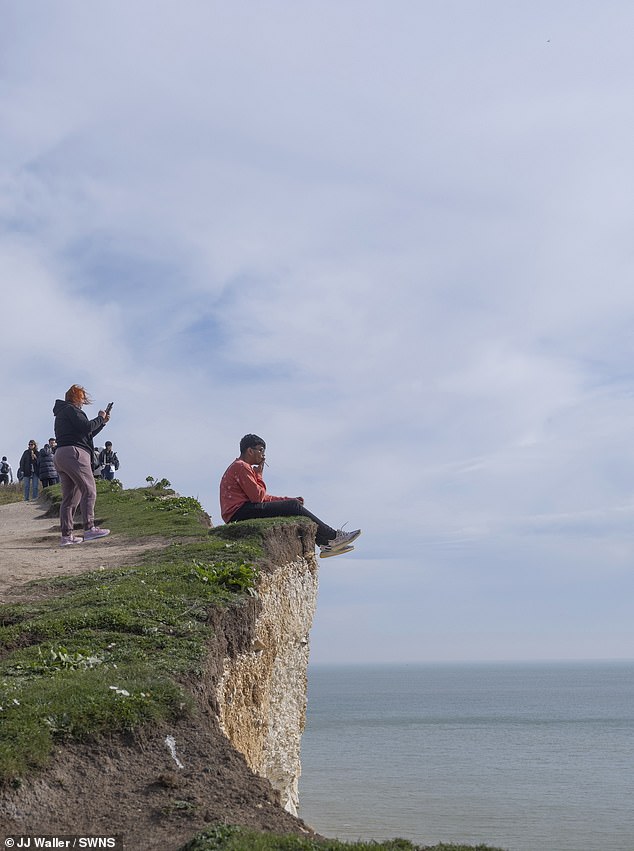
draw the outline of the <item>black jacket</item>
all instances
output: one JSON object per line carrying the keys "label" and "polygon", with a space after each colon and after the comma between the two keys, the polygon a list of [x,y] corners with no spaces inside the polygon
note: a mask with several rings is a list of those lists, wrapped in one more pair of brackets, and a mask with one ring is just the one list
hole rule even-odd
{"label": "black jacket", "polygon": [[114,467],[115,471],[119,469],[119,460],[115,451],[107,450],[105,448],[100,451],[98,460],[100,466],[110,466]]}
{"label": "black jacket", "polygon": [[21,457],[18,469],[22,471],[23,475],[27,478],[33,475],[39,475],[39,458],[36,452],[33,459],[33,454],[30,449],[26,449],[23,453]]}
{"label": "black jacket", "polygon": [[43,480],[58,479],[59,477],[54,464],[54,451],[48,443],[46,443],[39,452],[39,470],[38,474],[40,479]]}
{"label": "black jacket", "polygon": [[89,452],[92,461],[94,455],[93,436],[100,432],[106,424],[105,420],[99,415],[90,421],[84,412],[79,408],[66,401],[57,399],[53,411],[55,418],[54,429],[58,447],[63,446],[76,446]]}

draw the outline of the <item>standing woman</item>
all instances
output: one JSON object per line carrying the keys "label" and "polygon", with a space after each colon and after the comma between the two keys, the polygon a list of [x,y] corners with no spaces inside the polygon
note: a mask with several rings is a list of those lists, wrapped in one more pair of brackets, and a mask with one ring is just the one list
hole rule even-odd
{"label": "standing woman", "polygon": [[28,502],[30,492],[32,500],[38,498],[39,472],[39,461],[37,444],[34,440],[30,440],[27,448],[22,455],[20,460],[19,467],[22,477],[24,492],[24,500]]}
{"label": "standing woman", "polygon": [[[89,420],[82,410],[83,405],[91,404],[91,400],[83,386],[73,384],[66,393],[64,400],[56,400],[53,411],[55,418],[54,426],[57,448],[54,457],[55,466],[59,474],[62,488],[62,500],[60,508],[61,546],[65,546],[95,540],[108,535],[110,530],[94,527],[94,510],[96,499],[96,487],[92,467],[94,453],[93,436],[101,431],[111,417],[102,409],[96,418]],[[79,504],[81,508],[84,527],[84,539],[73,535],[73,517]]]}

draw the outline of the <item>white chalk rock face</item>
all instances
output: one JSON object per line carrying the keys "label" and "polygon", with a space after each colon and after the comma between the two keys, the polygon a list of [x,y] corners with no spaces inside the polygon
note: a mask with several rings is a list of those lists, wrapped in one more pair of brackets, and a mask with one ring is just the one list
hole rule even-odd
{"label": "white chalk rock face", "polygon": [[305,724],[307,693],[307,668],[309,656],[309,635],[317,602],[318,576],[317,563],[314,555],[306,554],[261,575],[257,590],[261,605],[251,649],[233,658],[225,658],[224,670],[217,692],[221,727],[235,748],[241,752],[252,770],[267,779],[280,794],[282,806],[293,815],[298,815],[298,786],[301,769],[300,755],[301,739]]}

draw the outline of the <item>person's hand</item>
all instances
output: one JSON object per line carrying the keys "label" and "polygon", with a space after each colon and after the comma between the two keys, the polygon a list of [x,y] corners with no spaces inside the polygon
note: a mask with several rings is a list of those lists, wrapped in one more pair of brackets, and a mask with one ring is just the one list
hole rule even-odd
{"label": "person's hand", "polygon": [[108,422],[110,418],[110,414],[108,414],[105,410],[101,410],[97,413],[105,420],[103,421]]}

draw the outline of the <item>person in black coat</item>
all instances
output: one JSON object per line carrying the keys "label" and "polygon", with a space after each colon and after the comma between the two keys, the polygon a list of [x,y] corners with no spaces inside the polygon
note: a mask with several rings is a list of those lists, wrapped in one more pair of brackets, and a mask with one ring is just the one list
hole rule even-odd
{"label": "person in black coat", "polygon": [[57,445],[55,438],[49,438],[48,443],[43,446],[39,453],[39,478],[43,488],[59,483],[59,476],[55,467],[54,460],[54,455]]}
{"label": "person in black coat", "polygon": [[38,497],[39,477],[39,456],[36,440],[30,440],[27,448],[22,455],[19,464],[19,477],[23,481],[24,495],[24,500],[28,501],[30,497],[34,500]]}
{"label": "person in black coat", "polygon": [[115,478],[115,473],[119,467],[119,460],[115,451],[112,450],[112,441],[105,441],[105,448],[100,451],[98,460],[101,468],[101,479],[112,480]]}

